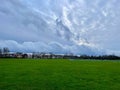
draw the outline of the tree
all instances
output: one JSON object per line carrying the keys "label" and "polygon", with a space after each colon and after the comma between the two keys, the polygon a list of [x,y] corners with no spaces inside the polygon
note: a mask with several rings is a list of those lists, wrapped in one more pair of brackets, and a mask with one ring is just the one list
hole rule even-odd
{"label": "tree", "polygon": [[23,54],[22,57],[23,58],[28,58],[28,55],[27,54]]}
{"label": "tree", "polygon": [[3,48],[3,54],[9,54],[10,51],[9,48],[5,48],[7,47]]}
{"label": "tree", "polygon": [[0,55],[2,55],[2,49],[0,47]]}

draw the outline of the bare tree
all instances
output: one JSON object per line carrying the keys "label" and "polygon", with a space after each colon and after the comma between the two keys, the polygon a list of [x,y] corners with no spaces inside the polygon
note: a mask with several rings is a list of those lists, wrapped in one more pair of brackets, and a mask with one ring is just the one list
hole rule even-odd
{"label": "bare tree", "polygon": [[0,55],[2,55],[2,49],[0,47]]}
{"label": "bare tree", "polygon": [[10,51],[9,48],[5,48],[7,47],[3,48],[3,54],[9,54]]}

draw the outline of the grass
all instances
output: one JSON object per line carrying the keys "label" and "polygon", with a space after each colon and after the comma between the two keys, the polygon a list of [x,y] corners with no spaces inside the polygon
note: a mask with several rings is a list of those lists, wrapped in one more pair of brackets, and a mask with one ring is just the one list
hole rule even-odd
{"label": "grass", "polygon": [[71,61],[69,60],[41,60],[21,59],[15,60],[17,59],[0,59],[0,90],[120,90],[120,62],[118,61],[98,61],[80,60]]}

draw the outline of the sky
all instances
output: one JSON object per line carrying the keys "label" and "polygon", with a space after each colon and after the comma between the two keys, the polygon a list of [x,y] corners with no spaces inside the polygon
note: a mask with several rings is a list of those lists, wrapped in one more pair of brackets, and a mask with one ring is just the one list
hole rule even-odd
{"label": "sky", "polygon": [[54,53],[59,54],[71,53],[79,55],[85,54],[90,55],[96,55],[111,54],[120,55],[120,1],[118,0],[0,0],[0,48],[7,47],[13,52],[50,52]]}

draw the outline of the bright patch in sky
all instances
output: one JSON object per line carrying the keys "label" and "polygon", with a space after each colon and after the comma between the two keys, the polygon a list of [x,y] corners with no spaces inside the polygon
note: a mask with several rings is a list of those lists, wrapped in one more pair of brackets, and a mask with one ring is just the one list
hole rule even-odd
{"label": "bright patch in sky", "polygon": [[118,0],[1,0],[0,9],[0,47],[9,47],[11,51],[32,52],[43,52],[64,53],[85,54],[91,55],[112,54],[120,55],[120,1]]}

